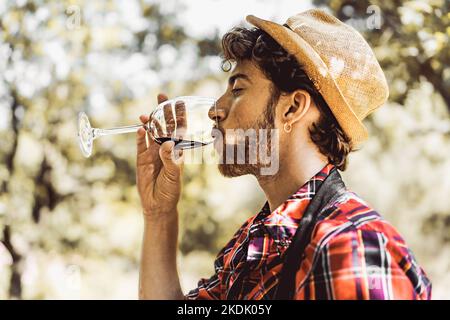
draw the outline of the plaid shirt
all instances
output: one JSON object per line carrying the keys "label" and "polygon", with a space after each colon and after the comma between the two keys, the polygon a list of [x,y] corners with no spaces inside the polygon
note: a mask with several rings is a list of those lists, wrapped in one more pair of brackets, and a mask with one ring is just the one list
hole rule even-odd
{"label": "plaid shirt", "polygon": [[[312,234],[311,243],[306,247],[304,258],[296,275],[296,288],[295,299],[431,299],[431,283],[398,232],[374,210],[353,192],[347,190],[344,194],[323,210],[331,209],[332,213],[317,223]],[[328,164],[281,205],[271,212],[267,201],[259,213],[247,220],[218,255],[215,261],[215,273],[210,279],[201,279],[196,289],[192,290],[186,295],[186,299],[272,299],[278,283],[284,255],[295,233],[304,212],[316,190],[331,171],[334,165]]]}

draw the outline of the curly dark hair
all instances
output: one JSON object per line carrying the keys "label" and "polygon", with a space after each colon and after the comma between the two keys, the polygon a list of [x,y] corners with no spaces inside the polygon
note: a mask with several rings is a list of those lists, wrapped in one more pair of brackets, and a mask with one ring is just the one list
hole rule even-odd
{"label": "curly dark hair", "polygon": [[[230,70],[233,62],[252,60],[272,83],[272,100],[276,103],[282,93],[291,93],[298,89],[302,89],[308,92],[320,111],[320,117],[309,129],[310,137],[321,153],[327,157],[329,162],[335,165],[339,170],[344,171],[347,165],[347,155],[354,149],[351,141],[341,128],[326,102],[295,58],[277,43],[274,39],[261,29],[257,28],[248,29],[241,27],[235,27],[225,34],[222,39],[223,56],[222,61],[222,68],[225,72]],[[269,119],[273,124],[275,110],[268,110],[267,115]]]}

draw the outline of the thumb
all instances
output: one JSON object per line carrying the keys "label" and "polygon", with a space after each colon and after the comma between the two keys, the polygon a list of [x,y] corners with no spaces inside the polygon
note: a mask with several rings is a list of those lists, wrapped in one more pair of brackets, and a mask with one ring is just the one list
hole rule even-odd
{"label": "thumb", "polygon": [[159,150],[159,154],[162,162],[165,168],[167,169],[168,173],[175,175],[179,175],[181,168],[182,160],[182,155],[181,150],[174,149],[175,143],[172,141],[165,141],[161,146]]}

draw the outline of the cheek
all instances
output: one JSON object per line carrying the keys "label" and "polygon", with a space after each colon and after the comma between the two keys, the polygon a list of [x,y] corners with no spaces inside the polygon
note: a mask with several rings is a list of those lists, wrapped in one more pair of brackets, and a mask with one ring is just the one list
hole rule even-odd
{"label": "cheek", "polygon": [[250,124],[254,123],[256,119],[260,119],[261,116],[264,112],[267,105],[267,101],[263,98],[261,94],[254,94],[251,92],[247,92],[234,99],[234,102],[230,111],[230,117],[234,119],[234,121],[244,124]]}
{"label": "cheek", "polygon": [[226,121],[224,123],[225,126],[230,129],[239,128],[249,122],[251,118],[251,114],[250,110],[252,109],[251,100],[246,99],[242,96],[237,98],[232,98],[232,101]]}

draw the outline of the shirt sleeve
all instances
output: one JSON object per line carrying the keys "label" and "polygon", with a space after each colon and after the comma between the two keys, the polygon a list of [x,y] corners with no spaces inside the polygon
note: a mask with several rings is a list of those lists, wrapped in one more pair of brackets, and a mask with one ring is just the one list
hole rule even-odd
{"label": "shirt sleeve", "polygon": [[370,299],[379,300],[402,299],[429,299],[431,291],[421,270],[408,250],[399,246],[394,240],[389,239],[384,233],[370,230],[362,230],[355,228],[333,237],[327,244],[321,246],[317,254],[317,260],[313,262],[313,268],[304,284],[296,283],[302,289],[296,292],[296,298],[327,299]]}
{"label": "shirt sleeve", "polygon": [[188,300],[216,300],[220,299],[220,295],[221,291],[220,282],[221,284],[220,277],[221,279],[220,273],[216,273],[208,279],[202,278],[198,283],[197,287],[184,296]]}

